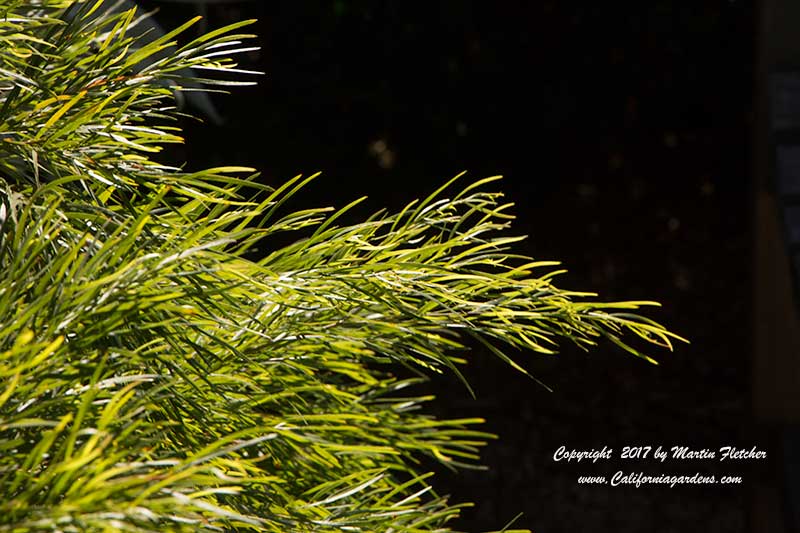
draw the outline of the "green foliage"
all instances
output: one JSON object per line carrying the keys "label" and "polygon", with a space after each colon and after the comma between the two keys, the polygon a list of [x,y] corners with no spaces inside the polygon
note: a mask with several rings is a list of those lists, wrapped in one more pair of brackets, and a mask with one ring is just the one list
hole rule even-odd
{"label": "green foliage", "polygon": [[[534,262],[509,250],[520,239],[504,235],[511,217],[501,195],[484,190],[496,177],[465,185],[455,180],[396,214],[378,213],[361,224],[342,226],[336,221],[345,210],[315,209],[286,213],[281,206],[312,179],[298,177],[275,189],[259,184],[252,169],[229,167],[188,173],[153,159],[165,143],[181,142],[171,85],[198,81],[181,79],[185,71],[240,74],[232,58],[250,36],[237,33],[247,22],[220,29],[180,46],[174,40],[191,22],[155,41],[137,34],[135,11],[115,12],[104,1],[0,0],[0,531],[387,531],[402,532],[443,531],[461,509],[433,490],[419,460],[426,456],[450,467],[473,466],[488,435],[473,428],[481,420],[435,420],[421,409],[430,398],[406,392],[428,371],[453,370],[464,362],[465,339],[477,340],[519,370],[500,345],[551,354],[561,338],[588,348],[604,337],[645,358],[622,337],[626,333],[667,348],[676,336],[633,311],[650,302],[601,303],[553,285],[553,262]],[[299,232],[297,242],[251,261],[244,254],[278,232]],[[206,85],[240,85],[245,82],[204,79]],[[409,368],[412,379],[396,377],[402,366]]]}

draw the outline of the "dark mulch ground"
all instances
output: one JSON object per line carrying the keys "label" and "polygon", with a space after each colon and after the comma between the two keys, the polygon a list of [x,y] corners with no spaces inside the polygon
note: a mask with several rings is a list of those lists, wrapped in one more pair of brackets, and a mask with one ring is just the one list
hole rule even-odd
{"label": "dark mulch ground", "polygon": [[[693,343],[657,356],[662,365],[655,367],[604,345],[588,355],[566,346],[559,358],[530,360],[527,368],[556,390],[551,393],[480,353],[468,372],[479,396],[474,402],[454,379],[437,380],[440,414],[482,416],[501,438],[485,450],[489,473],[442,474],[442,485],[458,499],[476,501],[461,525],[470,530],[498,528],[522,510],[525,514],[516,525],[540,532],[732,532],[744,530],[747,487],[622,488],[578,486],[578,474],[610,474],[621,468],[657,473],[730,473],[747,477],[747,466],[720,469],[715,463],[612,463],[575,467],[552,461],[556,447],[597,448],[630,445],[691,445],[715,448],[727,444],[755,445],[744,428],[748,406],[750,255],[749,145],[753,37],[752,6],[747,1],[640,2],[632,8],[597,3],[581,7],[569,2],[492,2],[381,3],[338,0],[318,3],[285,2],[241,3],[210,9],[211,24],[257,15],[262,50],[244,61],[267,72],[259,88],[237,91],[236,97],[216,100],[228,125],[192,131],[187,155],[194,164],[250,164],[264,170],[265,179],[275,183],[296,174],[323,170],[326,176],[302,198],[309,204],[343,203],[369,193],[373,207],[402,205],[465,168],[476,178],[501,173],[508,179],[501,185],[518,207],[517,231],[531,235],[524,251],[540,259],[561,259],[570,270],[561,284],[615,299],[656,299],[665,306],[652,314]],[[189,16],[186,6],[163,10],[165,19]]]}

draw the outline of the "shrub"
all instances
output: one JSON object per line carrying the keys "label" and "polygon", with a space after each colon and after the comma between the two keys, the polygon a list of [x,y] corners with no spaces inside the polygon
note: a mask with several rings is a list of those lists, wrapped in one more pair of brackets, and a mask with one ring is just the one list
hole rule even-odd
{"label": "shrub", "polygon": [[[253,169],[229,167],[190,172],[158,162],[157,155],[165,144],[181,142],[173,91],[192,82],[214,87],[246,83],[221,79],[227,74],[241,75],[231,59],[251,36],[238,33],[247,21],[211,32],[181,46],[174,41],[194,20],[160,37],[137,35],[137,12],[114,10],[102,0],[0,0],[0,531],[443,531],[461,508],[434,492],[420,459],[427,457],[450,467],[473,466],[488,435],[473,428],[479,420],[438,420],[424,413],[425,398],[408,391],[429,372],[458,371],[469,343],[477,342],[523,373],[502,346],[550,354],[562,338],[588,348],[603,337],[644,358],[622,334],[669,348],[674,335],[634,311],[650,302],[600,303],[589,294],[556,288],[554,262],[536,262],[512,252],[519,238],[506,236],[510,205],[491,190],[498,178],[469,182],[457,178],[396,214],[378,213],[358,225],[339,225],[343,210],[316,208],[289,213],[281,206],[315,177],[297,177],[275,188],[260,183]],[[298,232],[294,244],[251,254],[270,234]],[[189,80],[187,75],[208,72],[221,78]]]}

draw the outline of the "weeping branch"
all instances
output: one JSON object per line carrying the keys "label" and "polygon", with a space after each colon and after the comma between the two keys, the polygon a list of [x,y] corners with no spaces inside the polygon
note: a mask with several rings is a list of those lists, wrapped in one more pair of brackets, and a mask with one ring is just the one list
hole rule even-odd
{"label": "weeping branch", "polygon": [[[471,182],[461,175],[395,214],[380,211],[360,224],[341,225],[344,209],[313,208],[287,213],[285,200],[307,188],[314,177],[297,177],[275,188],[261,184],[253,168],[225,167],[189,173],[157,162],[164,144],[181,142],[172,86],[226,87],[250,83],[231,58],[248,48],[247,21],[213,31],[182,46],[175,41],[194,21],[152,40],[134,31],[141,17],[134,9],[121,11],[105,1],[0,0],[0,247],[0,531],[390,531],[399,532],[444,531],[462,507],[436,492],[419,460],[426,457],[452,468],[477,468],[480,448],[493,436],[477,429],[480,419],[438,420],[424,413],[429,397],[413,394],[420,378],[406,379],[398,369],[412,368],[415,375],[460,369],[475,342],[521,372],[530,353],[553,354],[564,340],[588,349],[604,339],[652,362],[642,347],[670,348],[679,337],[637,312],[652,301],[602,303],[595,295],[562,289],[555,285],[558,263],[530,259],[513,252],[520,237],[509,236],[510,206],[495,189],[498,177]],[[296,236],[295,243],[273,250],[270,235],[287,232]],[[187,73],[210,73],[209,78],[187,79]]]}

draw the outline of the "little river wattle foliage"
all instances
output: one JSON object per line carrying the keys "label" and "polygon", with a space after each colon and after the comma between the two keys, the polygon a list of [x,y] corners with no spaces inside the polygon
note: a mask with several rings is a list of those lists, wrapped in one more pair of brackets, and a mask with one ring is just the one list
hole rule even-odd
{"label": "little river wattle foliage", "polygon": [[[651,302],[600,302],[595,296],[554,286],[557,263],[521,257],[512,248],[521,238],[507,235],[511,206],[494,190],[498,177],[470,181],[461,175],[397,213],[380,212],[358,224],[341,224],[341,215],[354,206],[289,211],[284,204],[316,178],[299,176],[278,185],[264,185],[254,169],[231,166],[191,172],[158,161],[163,146],[182,142],[175,97],[178,90],[252,84],[252,74],[237,69],[232,57],[248,49],[247,20],[189,40],[182,37],[195,20],[162,35],[141,31],[147,16],[109,1],[0,0],[0,531],[445,531],[462,506],[437,493],[421,459],[456,468],[475,466],[488,434],[475,429],[478,419],[440,420],[424,413],[430,398],[413,393],[428,372],[458,371],[470,356],[468,346],[479,346],[523,372],[507,352],[553,354],[560,339],[588,348],[604,338],[649,361],[628,339],[669,348],[678,337],[636,311]],[[272,249],[265,237],[295,232],[294,243]]]}

